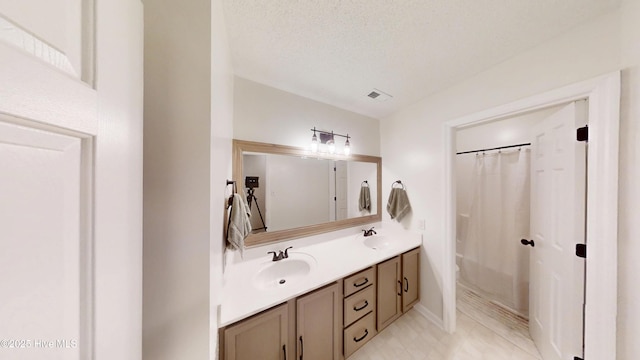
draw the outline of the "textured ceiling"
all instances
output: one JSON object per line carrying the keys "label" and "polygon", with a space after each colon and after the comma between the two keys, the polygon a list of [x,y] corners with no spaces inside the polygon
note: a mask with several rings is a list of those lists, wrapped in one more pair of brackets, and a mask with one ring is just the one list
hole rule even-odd
{"label": "textured ceiling", "polygon": [[[619,6],[619,0],[345,0],[223,0],[235,74],[238,76],[375,118],[382,118],[406,106],[554,37],[571,28]],[[366,95],[375,88],[391,94],[393,98],[384,102],[373,100]]]}

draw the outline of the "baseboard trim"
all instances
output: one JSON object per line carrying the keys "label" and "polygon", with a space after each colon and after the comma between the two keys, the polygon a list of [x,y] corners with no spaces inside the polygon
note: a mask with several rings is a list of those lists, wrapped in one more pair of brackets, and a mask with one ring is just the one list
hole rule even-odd
{"label": "baseboard trim", "polygon": [[414,309],[420,314],[428,320],[435,324],[437,326],[444,331],[444,325],[442,319],[440,318],[424,306],[422,304],[418,303],[418,304],[414,305]]}

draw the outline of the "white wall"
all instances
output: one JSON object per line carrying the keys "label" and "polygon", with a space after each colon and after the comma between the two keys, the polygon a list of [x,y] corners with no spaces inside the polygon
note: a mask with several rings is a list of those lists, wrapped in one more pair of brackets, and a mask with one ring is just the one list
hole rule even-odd
{"label": "white wall", "polygon": [[623,360],[635,359],[640,351],[640,343],[636,339],[640,333],[640,289],[636,275],[640,272],[640,263],[636,257],[640,252],[640,224],[638,220],[640,212],[640,136],[640,0],[627,0],[623,3],[621,24],[622,30],[622,68],[622,89],[620,135],[619,206],[618,269],[618,334],[617,358]]}
{"label": "white wall", "polygon": [[99,125],[96,145],[95,194],[95,303],[95,338],[100,340],[95,343],[95,360],[136,360],[141,358],[142,340],[142,217],[143,66],[143,7],[139,1],[121,0],[97,1],[96,17],[96,84],[98,96],[98,110]]}
{"label": "white wall", "polygon": [[640,140],[640,65],[624,70],[622,74],[622,91],[620,137],[619,203],[618,268],[618,359],[634,359],[640,351],[640,343],[636,340],[640,331],[640,289],[638,285],[638,274],[640,270],[640,263],[637,257],[640,252],[640,225],[639,221],[640,207]]}
{"label": "white wall", "polygon": [[210,256],[209,261],[211,278],[210,287],[209,359],[218,359],[218,308],[221,300],[222,278],[224,264],[223,260],[225,215],[224,204],[231,191],[230,187],[225,187],[226,180],[232,178],[232,155],[234,78],[222,4],[222,0],[211,0],[211,153],[211,163],[210,170],[211,188],[210,192],[211,198]]}
{"label": "white wall", "polygon": [[[381,122],[381,148],[383,160],[383,185],[400,178],[406,185],[414,212],[401,221],[404,227],[417,230],[418,220],[424,219],[427,227],[423,232],[424,245],[422,257],[421,304],[437,318],[442,318],[442,296],[443,248],[445,243],[444,232],[444,149],[443,122],[460,116],[496,106],[615,70],[620,67],[620,12],[616,11],[585,24],[452,87],[428,97]],[[383,186],[383,199],[388,195],[389,189]],[[384,212],[383,221],[389,216]]]}
{"label": "white wall", "polygon": [[330,193],[329,175],[334,162],[327,160],[319,160],[278,155],[268,155],[267,160],[267,181],[269,185],[267,198],[268,220],[269,231],[275,231],[328,222],[331,218],[330,203],[329,199]]}
{"label": "white wall", "polygon": [[[212,151],[211,140],[212,93],[211,88],[212,62],[211,2],[206,0],[183,2],[159,0],[146,0],[145,5],[145,48],[144,205],[143,358],[151,360],[176,359],[206,359],[210,357],[210,321],[216,317],[210,313],[210,261],[216,264],[210,255],[211,233],[216,230],[211,224],[212,209],[219,209],[211,204],[217,198],[210,191],[212,177],[211,164]],[[224,191],[226,185],[219,181],[216,191]]]}
{"label": "white wall", "polygon": [[[355,162],[348,162],[348,179],[350,180],[348,184],[348,218],[372,215],[377,213],[377,167],[375,163]],[[367,180],[371,197],[370,196],[371,211],[359,211],[359,197],[363,181]]]}
{"label": "white wall", "polygon": [[[238,139],[309,148],[312,135],[311,130],[314,126],[318,129],[351,136],[350,142],[353,154],[362,154],[379,156],[380,152],[379,141],[380,137],[379,120],[348,111],[238,77],[235,81],[234,104],[234,137]],[[340,149],[344,142],[342,137],[336,137],[336,148]]]}

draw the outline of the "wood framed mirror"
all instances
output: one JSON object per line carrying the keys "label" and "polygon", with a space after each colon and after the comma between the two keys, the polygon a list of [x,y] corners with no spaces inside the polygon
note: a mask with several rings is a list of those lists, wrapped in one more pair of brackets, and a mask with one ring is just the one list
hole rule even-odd
{"label": "wood framed mirror", "polygon": [[[233,139],[233,177],[237,185],[237,191],[243,195],[251,209],[252,232],[245,240],[245,246],[250,247],[318,234],[380,221],[382,208],[381,173],[381,158],[376,156],[358,155],[342,156],[311,152],[303,148]],[[369,193],[369,203],[365,201]]]}

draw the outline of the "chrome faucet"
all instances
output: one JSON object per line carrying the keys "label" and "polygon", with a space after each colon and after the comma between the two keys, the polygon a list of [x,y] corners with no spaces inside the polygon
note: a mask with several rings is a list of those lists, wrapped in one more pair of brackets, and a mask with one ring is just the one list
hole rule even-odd
{"label": "chrome faucet", "polygon": [[279,250],[278,252],[274,251],[270,251],[266,254],[271,254],[272,252],[273,256],[272,261],[279,261],[288,258],[288,250],[292,248],[293,247],[289,247],[284,250],[285,251]]}
{"label": "chrome faucet", "polygon": [[374,230],[374,227],[372,227],[368,230],[361,230],[364,232],[364,236],[367,237],[371,236],[378,233]]}

